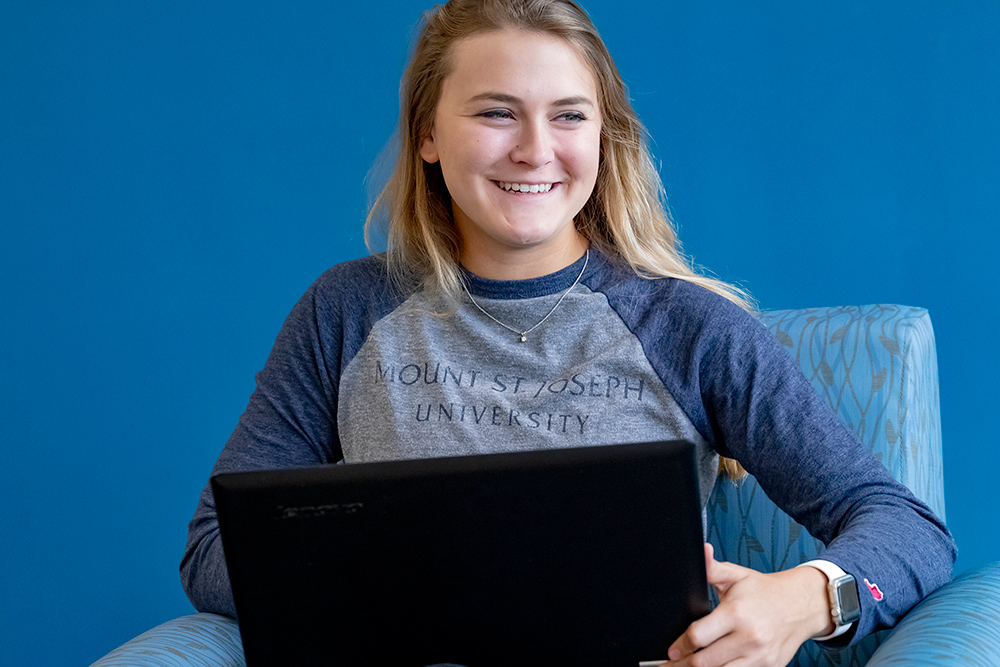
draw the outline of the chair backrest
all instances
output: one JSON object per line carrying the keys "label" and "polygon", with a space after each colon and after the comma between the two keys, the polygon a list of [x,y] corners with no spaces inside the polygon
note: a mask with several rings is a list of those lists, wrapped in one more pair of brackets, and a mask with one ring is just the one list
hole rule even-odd
{"label": "chair backrest", "polygon": [[[942,451],[936,350],[929,315],[925,309],[896,305],[859,306],[773,311],[763,313],[761,320],[789,351],[813,386],[894,476],[944,519]],[[708,506],[708,537],[720,558],[765,572],[784,570],[817,556],[824,546],[771,502],[751,476],[737,484],[720,478]],[[830,655],[811,642],[805,644],[791,664],[803,667],[865,665],[882,638],[878,633],[851,648]]]}

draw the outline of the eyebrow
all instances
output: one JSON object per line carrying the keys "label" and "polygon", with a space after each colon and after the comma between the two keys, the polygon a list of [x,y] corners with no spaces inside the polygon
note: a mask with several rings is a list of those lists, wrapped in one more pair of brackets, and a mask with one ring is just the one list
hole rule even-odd
{"label": "eyebrow", "polygon": [[[512,105],[520,104],[522,100],[515,96],[504,93],[494,92],[484,92],[471,97],[467,102],[473,102],[489,100]],[[594,103],[588,98],[584,96],[573,96],[554,101],[551,106],[559,107],[585,105],[594,106]]]}

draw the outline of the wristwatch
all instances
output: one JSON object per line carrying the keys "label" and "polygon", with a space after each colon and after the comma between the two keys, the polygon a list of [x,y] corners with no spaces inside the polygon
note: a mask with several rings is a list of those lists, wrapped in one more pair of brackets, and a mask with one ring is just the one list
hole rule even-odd
{"label": "wristwatch", "polygon": [[856,579],[851,575],[846,573],[838,566],[831,562],[822,560],[812,560],[801,565],[817,568],[828,577],[828,593],[832,620],[835,627],[833,633],[820,637],[814,637],[814,641],[824,641],[835,638],[848,631],[853,623],[860,619],[860,604]]}

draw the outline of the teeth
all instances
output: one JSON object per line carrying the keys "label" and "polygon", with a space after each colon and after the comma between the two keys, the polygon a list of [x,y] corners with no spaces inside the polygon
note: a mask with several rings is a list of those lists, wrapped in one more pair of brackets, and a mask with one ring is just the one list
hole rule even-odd
{"label": "teeth", "polygon": [[503,189],[507,191],[511,191],[529,193],[547,192],[551,190],[553,183],[539,184],[525,184],[502,182],[496,182]]}

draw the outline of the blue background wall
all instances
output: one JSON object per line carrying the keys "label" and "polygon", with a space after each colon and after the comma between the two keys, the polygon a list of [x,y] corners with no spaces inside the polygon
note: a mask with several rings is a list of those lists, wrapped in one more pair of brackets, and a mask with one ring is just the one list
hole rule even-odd
{"label": "blue background wall", "polygon": [[[364,253],[360,229],[365,210],[364,177],[394,125],[397,82],[421,2],[396,0],[372,10],[327,3],[3,0],[0,4],[0,518],[0,642],[5,665],[85,664],[154,624],[190,611],[175,574],[189,517],[215,458],[238,418],[280,324],[297,297],[325,267]],[[936,328],[940,362],[948,518],[961,547],[958,571],[1000,558],[995,510],[980,507],[979,498],[995,495],[992,424],[998,400],[997,224],[1000,219],[1000,3],[985,1],[849,0],[839,3],[593,0],[587,5],[610,45],[650,132],[687,250],[722,277],[748,286],[766,309],[889,301],[929,307]]]}

